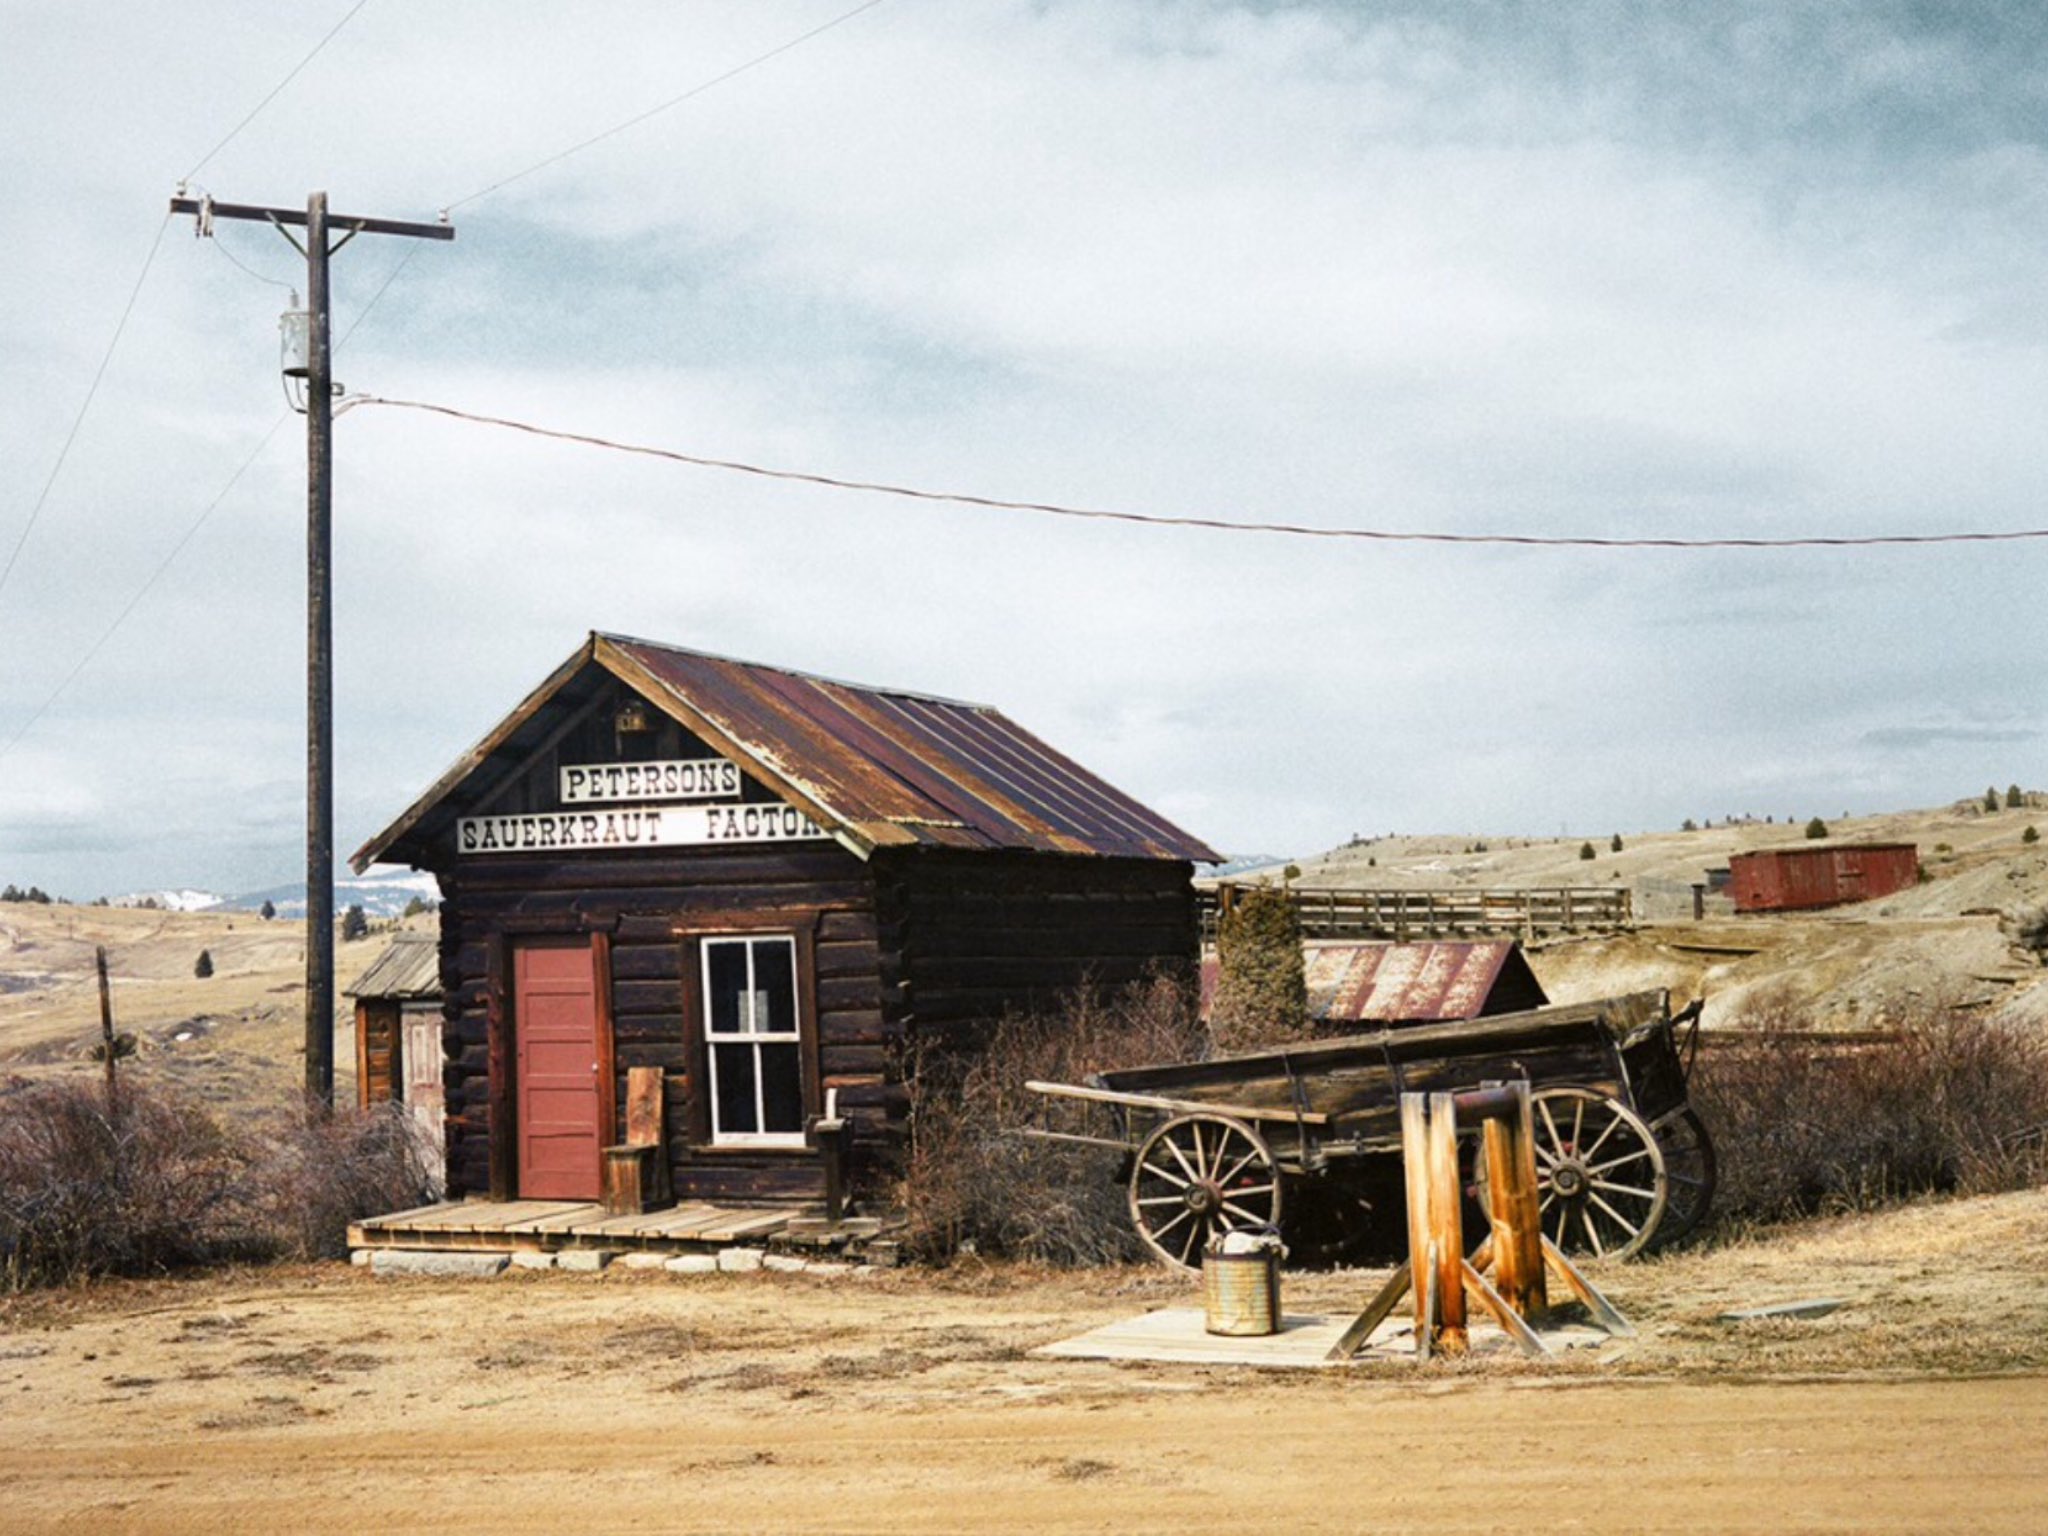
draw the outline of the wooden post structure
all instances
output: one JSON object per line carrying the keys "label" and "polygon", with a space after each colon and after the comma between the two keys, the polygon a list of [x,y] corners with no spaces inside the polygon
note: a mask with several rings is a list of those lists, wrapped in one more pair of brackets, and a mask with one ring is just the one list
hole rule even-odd
{"label": "wooden post structure", "polygon": [[[307,260],[308,343],[306,377],[307,455],[307,651],[306,990],[304,1020],[305,1090],[309,1100],[330,1111],[333,1106],[333,1016],[334,1008],[332,623],[331,594],[332,398],[329,280],[329,257],[358,234],[371,233],[446,241],[454,238],[454,227],[329,214],[325,192],[315,192],[303,210],[219,203],[210,198],[172,197],[171,213],[194,215],[202,235],[210,234],[214,218],[271,223]],[[307,238],[302,245],[287,226],[304,227]]]}
{"label": "wooden post structure", "polygon": [[[1462,1354],[1469,1348],[1466,1297],[1475,1297],[1525,1353],[1542,1358],[1551,1352],[1531,1323],[1548,1311],[1546,1271],[1554,1271],[1608,1333],[1626,1338],[1634,1333],[1624,1318],[1542,1233],[1529,1084],[1515,1081],[1463,1093],[1402,1093],[1400,1101],[1409,1255],[1325,1356],[1330,1361],[1350,1360],[1406,1294],[1413,1297],[1415,1352],[1419,1363],[1436,1353]],[[1481,1124],[1490,1233],[1470,1259],[1464,1254],[1457,1136],[1460,1114]]]}
{"label": "wooden post structure", "polygon": [[1507,1304],[1526,1319],[1548,1310],[1530,1091],[1526,1081],[1508,1085],[1515,1101],[1505,1114],[1489,1115],[1483,1122],[1482,1154],[1487,1172],[1495,1285]]}
{"label": "wooden post structure", "polygon": [[96,964],[100,1015],[102,1028],[102,1051],[104,1055],[104,1086],[107,1118],[111,1121],[117,1116],[117,1051],[111,1006],[107,953],[104,945],[96,947]]}

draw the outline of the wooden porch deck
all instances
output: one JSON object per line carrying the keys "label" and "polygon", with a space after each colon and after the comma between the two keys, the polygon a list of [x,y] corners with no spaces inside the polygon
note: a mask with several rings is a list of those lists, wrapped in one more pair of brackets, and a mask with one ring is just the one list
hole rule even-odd
{"label": "wooden porch deck", "polygon": [[594,1202],[526,1200],[505,1201],[469,1200],[441,1203],[363,1220],[348,1227],[348,1244],[353,1248],[496,1252],[587,1248],[681,1254],[738,1245],[786,1247],[809,1251],[861,1249],[890,1230],[890,1224],[875,1218],[848,1218],[832,1224],[818,1207],[721,1206],[694,1200],[637,1215],[609,1216]]}

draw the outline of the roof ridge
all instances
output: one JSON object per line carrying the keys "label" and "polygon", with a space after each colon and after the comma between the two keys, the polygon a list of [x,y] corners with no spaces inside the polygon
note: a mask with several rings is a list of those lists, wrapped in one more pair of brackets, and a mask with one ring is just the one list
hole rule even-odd
{"label": "roof ridge", "polygon": [[619,633],[593,630],[592,637],[616,644],[637,646],[764,671],[770,671],[812,683],[847,689],[857,692],[912,700],[987,713],[998,713],[995,705],[950,697],[920,690],[857,682],[777,664],[754,661],[688,646]]}

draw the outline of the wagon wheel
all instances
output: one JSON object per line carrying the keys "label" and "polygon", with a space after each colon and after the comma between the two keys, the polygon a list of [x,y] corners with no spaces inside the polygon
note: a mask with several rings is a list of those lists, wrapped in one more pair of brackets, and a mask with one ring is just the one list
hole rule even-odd
{"label": "wagon wheel", "polygon": [[1264,1141],[1247,1123],[1226,1116],[1197,1113],[1172,1118],[1154,1129],[1140,1145],[1129,1181],[1129,1207],[1137,1233],[1150,1251],[1168,1266],[1194,1270],[1211,1239],[1231,1230],[1277,1227],[1281,1212],[1281,1188],[1274,1157]]}
{"label": "wagon wheel", "polygon": [[1626,1259],[1643,1250],[1657,1231],[1667,1207],[1671,1189],[1664,1154],[1648,1125],[1628,1106],[1598,1090],[1579,1087],[1556,1087],[1539,1090],[1532,1099],[1539,1195],[1543,1230],[1563,1252],[1603,1259]]}
{"label": "wagon wheel", "polygon": [[1660,1118],[1652,1127],[1665,1163],[1668,1184],[1667,1207],[1656,1231],[1655,1244],[1661,1248],[1677,1243],[1692,1232],[1706,1216],[1717,1184],[1717,1165],[1715,1149],[1704,1124],[1688,1105]]}
{"label": "wagon wheel", "polygon": [[1375,1219],[1376,1204],[1365,1185],[1355,1178],[1329,1173],[1318,1180],[1306,1181],[1289,1189],[1286,1240],[1290,1260],[1309,1267],[1332,1267],[1358,1260],[1377,1236],[1383,1236]]}

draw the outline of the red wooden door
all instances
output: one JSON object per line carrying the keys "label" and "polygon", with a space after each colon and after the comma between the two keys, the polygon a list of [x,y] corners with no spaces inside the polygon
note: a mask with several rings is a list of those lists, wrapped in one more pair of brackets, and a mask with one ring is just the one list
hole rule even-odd
{"label": "red wooden door", "polygon": [[596,1200],[600,1192],[600,1056],[592,950],[586,945],[530,944],[514,949],[514,1022],[517,1044],[516,1060],[519,1194],[522,1198]]}

